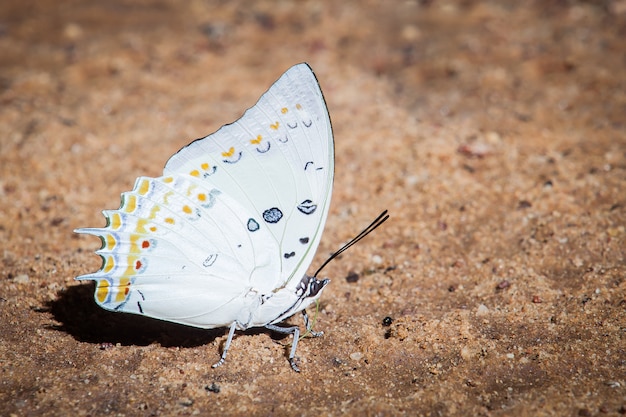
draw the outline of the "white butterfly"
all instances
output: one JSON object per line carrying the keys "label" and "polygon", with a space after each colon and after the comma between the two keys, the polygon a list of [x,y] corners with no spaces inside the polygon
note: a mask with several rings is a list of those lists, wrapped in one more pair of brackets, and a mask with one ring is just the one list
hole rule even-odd
{"label": "white butterfly", "polygon": [[292,368],[298,372],[294,357],[299,336],[299,327],[280,327],[275,324],[302,310],[307,330],[317,337],[320,333],[312,332],[304,309],[318,298],[329,281],[305,274],[320,241],[330,204],[334,170],[334,144],[329,116],[321,90],[310,67],[304,63],[292,67],[237,121],[187,145],[169,159],[160,178],[138,177],[132,191],[123,193],[120,209],[103,211],[108,223],[105,228],[80,228],[75,232],[100,236],[103,246],[96,252],[104,260],[100,270],[76,279],[96,281],[95,301],[106,310],[132,313],[201,328],[230,327],[221,360],[213,367],[223,364],[235,331],[262,326],[277,332],[293,334],[293,342],[289,357]]}

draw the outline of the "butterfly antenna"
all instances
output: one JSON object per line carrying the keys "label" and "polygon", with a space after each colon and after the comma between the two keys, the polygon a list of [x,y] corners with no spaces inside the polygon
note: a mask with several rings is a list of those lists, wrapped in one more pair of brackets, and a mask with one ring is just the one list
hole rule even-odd
{"label": "butterfly antenna", "polygon": [[338,250],[332,254],[330,256],[320,267],[315,273],[314,276],[315,278],[323,268],[331,261],[336,258],[352,246],[358,242],[377,228],[385,222],[389,218],[388,211],[384,210],[375,220],[356,236]]}

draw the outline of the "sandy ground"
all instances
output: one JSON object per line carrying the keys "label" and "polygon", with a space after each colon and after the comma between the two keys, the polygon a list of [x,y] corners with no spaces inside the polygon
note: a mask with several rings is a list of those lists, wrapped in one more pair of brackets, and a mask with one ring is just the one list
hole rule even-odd
{"label": "sandy ground", "polygon": [[[112,1],[108,2],[7,0],[0,3],[0,401],[1,416],[334,415],[615,416],[626,412],[626,1],[458,1],[292,1]],[[137,175],[159,176],[166,159],[185,144],[238,118],[289,66],[305,60],[314,68],[325,94],[336,135],[336,174],[333,200],[325,234],[311,270],[383,209],[390,209],[391,221],[324,271],[333,280],[322,298],[316,326],[325,336],[301,341],[298,352],[302,373],[292,372],[286,358],[289,340],[259,329],[235,337],[226,365],[212,370],[226,337],[224,329],[205,331],[102,310],[93,302],[93,284],[73,281],[75,276],[99,269],[98,239],[72,234],[75,227],[105,225],[100,210],[118,208],[120,193],[131,189]]]}

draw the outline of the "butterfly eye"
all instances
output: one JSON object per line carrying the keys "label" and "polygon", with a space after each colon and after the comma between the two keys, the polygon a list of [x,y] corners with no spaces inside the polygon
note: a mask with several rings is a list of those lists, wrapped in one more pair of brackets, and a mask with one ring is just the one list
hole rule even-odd
{"label": "butterfly eye", "polygon": [[309,286],[308,297],[316,297],[320,292],[330,281],[329,279],[318,280],[317,278],[313,277],[311,277]]}

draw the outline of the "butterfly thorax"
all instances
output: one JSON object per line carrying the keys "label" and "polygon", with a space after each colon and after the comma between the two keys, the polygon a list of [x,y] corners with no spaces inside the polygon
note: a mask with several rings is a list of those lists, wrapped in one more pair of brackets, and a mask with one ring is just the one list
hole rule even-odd
{"label": "butterfly thorax", "polygon": [[305,274],[294,289],[293,287],[288,285],[262,297],[261,302],[256,310],[252,315],[252,319],[246,327],[258,327],[278,323],[298,312],[303,310],[320,297],[322,291],[331,280],[325,279],[320,280],[313,276],[309,276]]}

